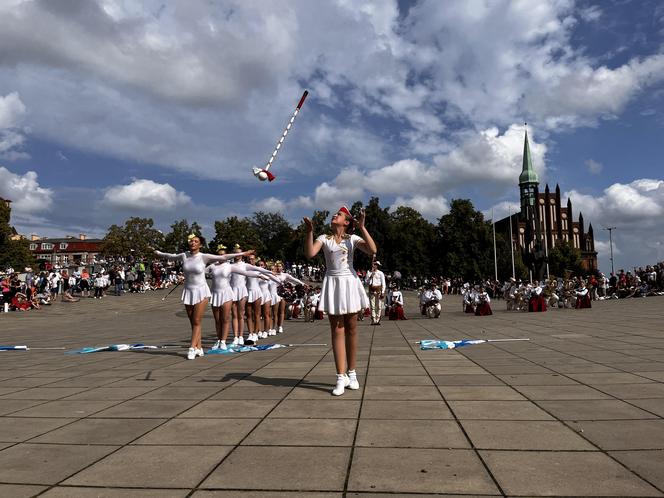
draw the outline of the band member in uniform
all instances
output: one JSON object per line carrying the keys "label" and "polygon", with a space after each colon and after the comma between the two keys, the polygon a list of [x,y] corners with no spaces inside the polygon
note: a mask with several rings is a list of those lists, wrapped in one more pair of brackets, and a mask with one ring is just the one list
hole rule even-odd
{"label": "band member in uniform", "polygon": [[371,311],[372,325],[380,325],[380,321],[382,316],[383,310],[386,287],[386,281],[384,273],[381,270],[381,265],[380,261],[374,261],[372,265],[372,270],[366,275],[366,282],[369,287],[369,295]]}

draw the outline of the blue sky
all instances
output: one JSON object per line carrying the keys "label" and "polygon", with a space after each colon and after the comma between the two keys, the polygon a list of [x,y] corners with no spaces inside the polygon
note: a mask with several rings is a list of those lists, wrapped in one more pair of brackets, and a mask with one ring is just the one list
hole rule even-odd
{"label": "blue sky", "polygon": [[[613,236],[616,265],[628,268],[664,259],[664,180],[661,164],[664,153],[664,4],[658,1],[576,2],[569,0],[542,2],[513,1],[321,2],[212,2],[193,0],[186,3],[110,0],[67,2],[8,0],[0,4],[0,196],[14,200],[13,222],[21,233],[55,236],[80,233],[102,236],[111,223],[122,223],[128,216],[151,216],[164,231],[175,219],[197,220],[211,236],[214,220],[264,209],[282,212],[293,222],[317,209],[336,209],[338,205],[377,196],[385,206],[411,205],[433,221],[446,212],[451,198],[468,197],[483,211],[501,217],[517,202],[525,120],[540,180],[560,189],[594,226],[601,269],[608,270],[608,235],[601,226],[618,226]],[[260,183],[251,176],[251,166],[265,164],[304,88],[311,92],[273,167],[277,181]]]}

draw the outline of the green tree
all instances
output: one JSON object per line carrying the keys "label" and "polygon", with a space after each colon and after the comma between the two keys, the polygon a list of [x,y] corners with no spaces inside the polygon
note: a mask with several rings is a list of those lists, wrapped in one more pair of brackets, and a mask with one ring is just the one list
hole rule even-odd
{"label": "green tree", "polygon": [[[190,226],[186,218],[173,223],[171,226],[171,231],[164,237],[163,252],[178,253],[184,252],[188,250],[188,236],[192,233],[201,234],[202,230],[200,225],[194,221]],[[213,252],[217,252],[215,250],[216,246],[213,246],[209,249]]]}
{"label": "green tree", "polygon": [[161,248],[164,241],[163,234],[158,230],[154,228],[154,222],[152,218],[130,217],[125,223],[123,227],[114,224],[109,229],[103,240],[103,247],[102,252],[105,256],[122,257],[126,257],[131,254],[137,257],[141,257],[152,254],[148,247]]}
{"label": "green tree", "polygon": [[0,244],[0,268],[12,267],[17,271],[22,272],[25,267],[36,267],[36,261],[33,255],[29,249],[30,242],[24,238],[19,240],[7,240],[5,244]]}
{"label": "green tree", "polygon": [[580,250],[573,247],[569,241],[556,242],[555,247],[551,248],[548,253],[549,263],[549,271],[552,276],[565,276],[566,272],[571,272],[575,275],[582,275],[584,272]]}
{"label": "green tree", "polygon": [[253,249],[260,253],[264,252],[265,247],[253,224],[252,220],[248,218],[239,219],[236,215],[222,220],[218,220],[214,222],[215,232],[215,236],[210,245],[211,247],[216,248],[220,243],[228,247],[228,252],[233,252],[233,248],[235,244],[239,244],[243,250]]}
{"label": "green tree", "polygon": [[[366,228],[376,244],[378,251],[376,257],[383,265],[384,269],[389,271],[397,269],[389,266],[389,260],[388,255],[392,253],[394,245],[391,239],[391,220],[389,211],[389,207],[381,208],[379,197],[371,197],[368,203],[365,207],[365,213],[366,217],[365,224]],[[362,253],[357,257],[357,268],[365,267],[369,268],[370,258]]]}
{"label": "green tree", "polygon": [[[293,238],[286,253],[286,260],[291,261],[303,261],[306,259],[304,255],[304,248],[306,233],[304,224],[302,221],[294,231]],[[326,210],[320,211],[316,210],[311,217],[313,225],[313,236],[315,238],[322,234],[327,234],[331,233],[328,222],[327,223],[330,212]],[[318,264],[324,264],[324,259],[321,252],[312,261]]]}
{"label": "green tree", "polygon": [[476,210],[469,199],[456,199],[451,201],[450,212],[439,219],[438,228],[441,271],[445,274],[452,276],[460,276],[465,279],[473,281],[493,276],[494,272],[493,251],[493,243],[490,223],[485,221],[482,213]]}
{"label": "green tree", "polygon": [[400,271],[403,276],[424,276],[433,274],[431,263],[432,249],[435,245],[436,233],[435,227],[429,222],[416,210],[410,207],[400,206],[389,216],[391,221],[389,238],[391,247],[391,251],[387,254],[387,264],[390,269]]}
{"label": "green tree", "polygon": [[254,229],[260,238],[265,252],[265,257],[274,259],[285,260],[288,253],[289,247],[293,240],[297,238],[296,232],[282,214],[278,213],[255,212],[252,220],[252,224]]}

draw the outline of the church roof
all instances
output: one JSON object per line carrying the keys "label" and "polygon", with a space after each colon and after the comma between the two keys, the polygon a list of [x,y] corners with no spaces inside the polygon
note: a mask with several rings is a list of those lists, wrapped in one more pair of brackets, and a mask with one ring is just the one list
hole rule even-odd
{"label": "church roof", "polygon": [[519,177],[519,184],[530,183],[539,183],[538,175],[533,168],[528,139],[526,130],[524,142],[523,164],[522,171]]}

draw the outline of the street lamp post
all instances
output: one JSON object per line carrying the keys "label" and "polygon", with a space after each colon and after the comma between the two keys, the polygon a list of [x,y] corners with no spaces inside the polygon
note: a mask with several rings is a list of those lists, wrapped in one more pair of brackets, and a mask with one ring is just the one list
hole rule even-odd
{"label": "street lamp post", "polygon": [[613,276],[615,274],[614,269],[613,245],[612,242],[612,231],[618,228],[614,226],[612,227],[603,227],[603,229],[609,231],[610,239],[610,252],[611,268],[611,272]]}

